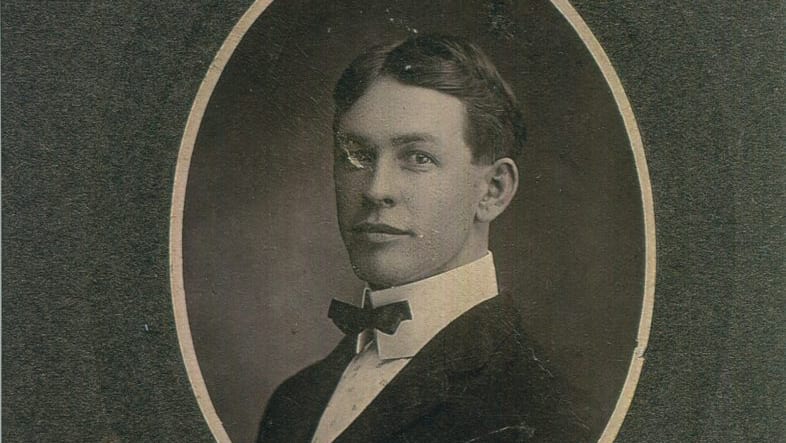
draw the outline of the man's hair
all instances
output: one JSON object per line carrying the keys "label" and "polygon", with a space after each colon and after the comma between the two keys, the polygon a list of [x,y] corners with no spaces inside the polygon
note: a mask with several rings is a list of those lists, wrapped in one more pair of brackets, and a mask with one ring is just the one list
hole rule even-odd
{"label": "man's hair", "polygon": [[376,80],[385,77],[393,79],[403,84],[431,89],[456,97],[465,105],[467,119],[465,131],[465,139],[472,150],[474,162],[491,163],[500,158],[509,157],[515,160],[522,150],[526,134],[525,127],[516,98],[510,87],[502,78],[490,59],[474,44],[453,36],[419,35],[394,44],[373,46],[357,57],[343,73],[334,90],[335,112],[333,126],[336,133],[341,118]]}

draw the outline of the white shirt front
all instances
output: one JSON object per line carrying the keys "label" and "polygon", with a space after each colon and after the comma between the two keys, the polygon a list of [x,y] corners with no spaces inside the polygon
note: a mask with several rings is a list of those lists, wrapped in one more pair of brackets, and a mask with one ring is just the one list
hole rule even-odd
{"label": "white shirt front", "polygon": [[493,255],[489,251],[485,256],[473,262],[432,277],[405,285],[377,291],[364,290],[374,308],[405,300],[409,303],[412,319],[402,321],[394,334],[389,335],[377,330],[366,330],[358,335],[356,355],[346,368],[318,424],[312,443],[330,443],[348,427],[406,365],[417,352],[448,324],[476,305],[497,295],[498,291]]}

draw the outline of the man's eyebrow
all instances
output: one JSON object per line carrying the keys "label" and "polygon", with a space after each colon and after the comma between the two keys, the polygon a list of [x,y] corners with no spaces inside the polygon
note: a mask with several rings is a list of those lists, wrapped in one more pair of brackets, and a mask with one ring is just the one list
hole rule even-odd
{"label": "man's eyebrow", "polygon": [[353,142],[365,146],[373,146],[373,143],[367,138],[361,135],[357,134],[340,131],[336,132],[336,141],[340,143]]}
{"label": "man's eyebrow", "polygon": [[397,145],[402,145],[419,142],[438,143],[440,138],[428,133],[410,133],[397,136],[391,139],[392,144]]}

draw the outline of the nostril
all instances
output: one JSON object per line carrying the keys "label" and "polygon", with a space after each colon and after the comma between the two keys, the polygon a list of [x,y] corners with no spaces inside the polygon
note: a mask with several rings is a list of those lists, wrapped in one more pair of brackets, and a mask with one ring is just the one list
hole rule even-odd
{"label": "nostril", "polygon": [[391,207],[395,205],[394,199],[389,197],[378,198],[368,195],[364,195],[364,201],[365,205],[369,207]]}

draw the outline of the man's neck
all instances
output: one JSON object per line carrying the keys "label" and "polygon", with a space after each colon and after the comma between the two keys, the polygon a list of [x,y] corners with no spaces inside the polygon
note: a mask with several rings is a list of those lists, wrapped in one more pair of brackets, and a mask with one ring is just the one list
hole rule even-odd
{"label": "man's neck", "polygon": [[404,285],[376,291],[370,289],[369,300],[374,308],[401,301],[407,301],[411,310],[412,318],[401,322],[395,334],[391,335],[374,332],[381,358],[400,358],[411,357],[432,337],[453,320],[476,305],[498,294],[495,266],[492,255],[488,250],[484,256],[474,261],[440,274]]}

